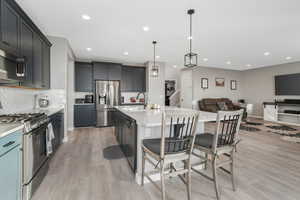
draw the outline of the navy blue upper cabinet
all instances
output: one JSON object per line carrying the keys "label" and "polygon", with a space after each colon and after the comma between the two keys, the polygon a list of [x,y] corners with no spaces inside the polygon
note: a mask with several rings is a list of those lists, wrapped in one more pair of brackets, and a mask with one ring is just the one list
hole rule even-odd
{"label": "navy blue upper cabinet", "polygon": [[94,80],[121,80],[121,75],[122,73],[121,68],[121,64],[114,63],[98,62],[94,62],[93,65],[93,76]]}
{"label": "navy blue upper cabinet", "polygon": [[42,85],[43,89],[50,89],[50,84],[51,82],[50,77],[51,79],[50,62],[50,57],[51,53],[50,51],[50,47],[43,39],[43,49],[42,56],[43,60],[42,71]]}
{"label": "navy blue upper cabinet", "polygon": [[42,56],[43,48],[43,43],[40,37],[36,34],[34,34],[33,51],[33,56],[34,54],[33,61],[33,82],[35,87],[38,88],[42,88],[43,86],[43,60]]}
{"label": "navy blue upper cabinet", "polygon": [[92,92],[92,86],[93,80],[92,82],[93,75],[92,63],[77,62],[75,64],[75,91],[78,92]]}
{"label": "navy blue upper cabinet", "polygon": [[122,68],[121,64],[111,63],[108,66],[108,80],[121,80]]}
{"label": "navy blue upper cabinet", "polygon": [[38,34],[34,34],[33,41],[33,79],[32,77],[33,84],[35,88],[45,89],[49,89],[50,87],[50,48],[42,39]]}
{"label": "navy blue upper cabinet", "polygon": [[18,55],[19,51],[19,25],[20,19],[19,15],[6,0],[2,0],[1,3],[1,45],[4,50],[8,52],[13,54]]}
{"label": "navy blue upper cabinet", "polygon": [[50,89],[50,50],[51,44],[47,38],[32,21],[19,5],[13,0],[0,0],[0,7],[1,5],[0,14],[1,17],[0,22],[0,49],[19,57],[25,58],[25,77],[20,78],[21,86],[35,88]]}
{"label": "navy blue upper cabinet", "polygon": [[93,65],[93,79],[96,80],[108,80],[108,63],[96,62],[94,62]]}
{"label": "navy blue upper cabinet", "polygon": [[20,80],[24,81],[20,83],[24,86],[33,86],[33,42],[34,34],[33,30],[29,27],[25,21],[21,20],[20,33],[20,51],[21,55],[25,58],[26,62],[25,71],[25,77]]}
{"label": "navy blue upper cabinet", "polygon": [[121,91],[124,92],[145,92],[146,90],[146,71],[144,67],[125,66],[123,66],[122,68],[122,72]]}

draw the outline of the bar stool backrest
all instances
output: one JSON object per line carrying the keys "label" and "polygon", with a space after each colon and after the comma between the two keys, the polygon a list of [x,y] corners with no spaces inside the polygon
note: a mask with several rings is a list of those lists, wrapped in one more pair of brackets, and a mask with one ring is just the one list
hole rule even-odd
{"label": "bar stool backrest", "polygon": [[218,148],[226,146],[230,146],[234,145],[237,139],[238,134],[242,117],[244,112],[241,108],[241,110],[233,111],[219,111],[217,117],[217,125],[213,143],[212,148],[213,146],[213,152],[216,152]]}
{"label": "bar stool backrest", "polygon": [[167,111],[163,112],[162,117],[161,141],[161,158],[165,157],[165,153],[173,154],[186,152],[190,154],[194,144],[196,127],[198,123],[198,119],[199,113],[198,111],[190,110],[177,110],[173,111]]}

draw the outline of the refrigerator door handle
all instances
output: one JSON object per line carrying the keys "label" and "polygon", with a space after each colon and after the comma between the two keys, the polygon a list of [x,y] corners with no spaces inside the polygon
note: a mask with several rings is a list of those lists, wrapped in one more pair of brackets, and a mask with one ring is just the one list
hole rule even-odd
{"label": "refrigerator door handle", "polygon": [[107,85],[107,100],[106,104],[109,108],[110,106],[111,99],[110,90],[110,81]]}

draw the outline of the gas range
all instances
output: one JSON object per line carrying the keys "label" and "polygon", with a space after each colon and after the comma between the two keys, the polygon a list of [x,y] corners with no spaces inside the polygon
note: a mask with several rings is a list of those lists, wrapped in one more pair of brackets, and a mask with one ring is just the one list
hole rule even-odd
{"label": "gas range", "polygon": [[45,123],[49,121],[48,116],[44,113],[16,113],[18,114],[14,114],[0,115],[0,124],[23,124],[25,133],[27,133],[40,126]]}

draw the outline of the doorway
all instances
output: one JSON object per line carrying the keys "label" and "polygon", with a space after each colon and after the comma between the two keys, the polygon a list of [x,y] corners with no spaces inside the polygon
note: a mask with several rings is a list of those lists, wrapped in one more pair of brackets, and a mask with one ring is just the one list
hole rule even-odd
{"label": "doorway", "polygon": [[165,83],[165,104],[166,106],[170,106],[170,97],[175,93],[176,89],[176,81],[174,80],[166,80]]}

